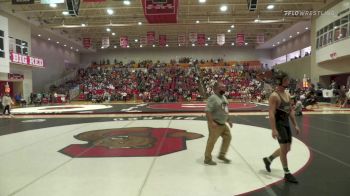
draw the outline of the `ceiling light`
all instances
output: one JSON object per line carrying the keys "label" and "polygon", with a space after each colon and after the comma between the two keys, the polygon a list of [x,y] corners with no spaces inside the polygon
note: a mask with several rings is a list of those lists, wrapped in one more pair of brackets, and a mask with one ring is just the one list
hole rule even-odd
{"label": "ceiling light", "polygon": [[280,42],[277,42],[277,44],[280,44]]}
{"label": "ceiling light", "polygon": [[106,10],[109,15],[111,15],[115,12],[111,9],[109,8]]}
{"label": "ceiling light", "polygon": [[138,25],[142,25],[142,22],[138,22]]}
{"label": "ceiling light", "polygon": [[152,47],[155,47],[155,45],[152,45]]}
{"label": "ceiling light", "polygon": [[297,32],[297,34],[300,34],[300,32]]}
{"label": "ceiling light", "polygon": [[166,48],[167,47],[170,45],[166,44]]}
{"label": "ceiling light", "polygon": [[292,38],[292,35],[290,35],[289,38]]}
{"label": "ceiling light", "polygon": [[231,25],[231,28],[234,28],[234,25]]}
{"label": "ceiling light", "polygon": [[271,45],[274,47],[275,47],[275,44]]}
{"label": "ceiling light", "polygon": [[200,21],[198,20],[196,21],[197,25]]}
{"label": "ceiling light", "polygon": [[285,38],[281,41],[285,42],[286,39]]}
{"label": "ceiling light", "polygon": [[115,36],[117,34],[114,32],[112,32],[112,35]]}
{"label": "ceiling light", "polygon": [[199,0],[199,3],[205,3],[207,1],[205,0]]}
{"label": "ceiling light", "polygon": [[103,45],[102,47],[101,45],[101,49],[104,49]]}
{"label": "ceiling light", "polygon": [[73,48],[74,47],[70,47],[71,51]]}
{"label": "ceiling light", "polygon": [[54,8],[58,7],[57,6],[57,4],[53,3],[52,3],[48,5],[51,7]]}
{"label": "ceiling light", "polygon": [[210,40],[212,38],[209,37],[206,39]]}
{"label": "ceiling light", "polygon": [[68,46],[66,45],[65,43],[64,47]]}
{"label": "ceiling light", "polygon": [[114,44],[114,48],[117,48],[116,44],[115,46]]}
{"label": "ceiling light", "polygon": [[132,3],[128,0],[124,0],[123,3],[125,5],[130,5]]}
{"label": "ceiling light", "polygon": [[142,46],[144,45],[140,45],[140,48],[144,47]]}
{"label": "ceiling light", "polygon": [[106,28],[106,31],[109,32],[112,30],[110,28]]}
{"label": "ceiling light", "polygon": [[62,14],[65,15],[69,15],[69,12],[67,11],[63,11]]}
{"label": "ceiling light", "polygon": [[192,45],[193,46],[195,46],[194,42]]}
{"label": "ceiling light", "polygon": [[226,31],[229,33],[232,31],[229,29]]}
{"label": "ceiling light", "polygon": [[232,43],[230,44],[233,46],[236,44]]}
{"label": "ceiling light", "polygon": [[255,19],[254,22],[257,23],[261,20],[258,19]]}
{"label": "ceiling light", "polygon": [[127,47],[128,48],[130,48],[129,44]]}
{"label": "ceiling light", "polygon": [[84,27],[87,25],[83,23],[82,22],[81,26]]}
{"label": "ceiling light", "polygon": [[226,5],[222,5],[220,8],[221,11],[223,12],[227,11],[228,7]]}
{"label": "ceiling light", "polygon": [[41,34],[38,34],[38,37],[41,37]]}
{"label": "ceiling light", "polygon": [[247,41],[245,44],[246,45],[248,45]]}
{"label": "ceiling light", "polygon": [[178,46],[181,46],[181,44],[178,44]]}
{"label": "ceiling light", "polygon": [[48,38],[49,41],[52,39]]}
{"label": "ceiling light", "polygon": [[79,52],[79,49],[76,49],[76,52]]}
{"label": "ceiling light", "polygon": [[268,5],[267,8],[268,9],[270,10],[274,8],[274,5]]}
{"label": "ceiling light", "polygon": [[205,43],[205,46],[208,46],[208,43]]}
{"label": "ceiling light", "polygon": [[138,42],[138,39],[133,40],[136,42]]}
{"label": "ceiling light", "polygon": [[59,44],[61,42],[58,41],[55,43]]}
{"label": "ceiling light", "polygon": [[306,27],[304,28],[307,30],[310,28]]}

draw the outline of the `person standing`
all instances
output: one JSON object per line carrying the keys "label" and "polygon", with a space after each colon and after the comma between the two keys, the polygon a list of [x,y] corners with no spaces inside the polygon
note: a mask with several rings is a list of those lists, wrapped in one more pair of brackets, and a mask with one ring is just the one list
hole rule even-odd
{"label": "person standing", "polygon": [[[218,159],[223,161],[225,163],[230,163],[231,161],[225,157],[228,150],[231,140],[231,136],[230,129],[232,127],[232,123],[229,118],[228,101],[224,95],[226,90],[226,86],[220,82],[216,82],[213,86],[214,94],[209,97],[205,110],[208,123],[209,135],[205,151],[205,155],[204,164],[211,165],[216,165],[216,162],[213,161],[211,153],[218,138],[221,136],[223,140],[218,158]],[[227,123],[229,124],[230,128],[226,125]]]}
{"label": "person standing", "polygon": [[9,97],[9,93],[5,93],[5,94],[2,98],[2,104],[4,108],[3,111],[3,115],[5,115],[7,110],[8,114],[8,115],[12,116],[10,111],[11,105],[13,105],[14,104],[10,96]]}
{"label": "person standing", "polygon": [[275,158],[279,156],[282,164],[285,175],[284,174],[284,179],[288,182],[295,183],[299,183],[296,179],[290,172],[288,166],[287,154],[290,150],[291,147],[292,137],[289,120],[290,119],[292,123],[297,134],[300,133],[300,129],[297,124],[295,118],[295,112],[291,104],[291,99],[289,94],[284,91],[289,86],[289,79],[287,73],[280,72],[276,73],[275,77],[277,85],[276,89],[271,95],[269,99],[269,117],[270,123],[272,130],[272,137],[278,140],[280,147],[268,157],[263,158],[263,160],[265,167],[268,172],[271,172],[270,166],[272,162]]}

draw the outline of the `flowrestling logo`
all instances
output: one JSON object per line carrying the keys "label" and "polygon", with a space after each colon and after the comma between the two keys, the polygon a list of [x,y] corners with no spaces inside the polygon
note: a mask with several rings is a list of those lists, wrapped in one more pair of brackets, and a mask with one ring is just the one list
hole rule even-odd
{"label": "flowrestling logo", "polygon": [[282,11],[284,12],[284,16],[316,16],[325,15],[332,16],[336,15],[334,11],[333,10],[325,11],[315,11],[299,10],[284,10],[286,11]]}

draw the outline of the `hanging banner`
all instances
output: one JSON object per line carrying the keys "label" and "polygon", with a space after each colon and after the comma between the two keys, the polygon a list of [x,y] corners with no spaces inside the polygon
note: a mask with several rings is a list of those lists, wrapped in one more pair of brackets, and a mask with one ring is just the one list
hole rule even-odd
{"label": "hanging banner", "polygon": [[22,74],[12,73],[8,73],[8,79],[11,80],[24,80],[24,75]]}
{"label": "hanging banner", "polygon": [[217,44],[221,46],[225,44],[225,34],[217,34]]}
{"label": "hanging banner", "polygon": [[159,46],[163,47],[166,46],[166,35],[159,35]]}
{"label": "hanging banner", "polygon": [[178,44],[182,45],[186,45],[186,35],[185,34],[181,34],[179,35],[178,36]]}
{"label": "hanging banner", "polygon": [[176,23],[177,21],[178,4],[179,0],[141,0],[145,17],[149,23]]}
{"label": "hanging banner", "polygon": [[151,45],[155,43],[155,32],[154,31],[150,31],[148,32],[147,33],[147,45]]}
{"label": "hanging banner", "polygon": [[103,37],[102,40],[102,47],[104,48],[108,48],[110,46],[109,37]]}
{"label": "hanging banner", "polygon": [[205,34],[198,34],[197,37],[197,42],[199,46],[204,46],[206,41],[205,36]]}
{"label": "hanging banner", "polygon": [[264,43],[264,34],[258,34],[256,39],[256,43],[260,43],[260,44]]}
{"label": "hanging banner", "polygon": [[128,37],[126,36],[121,36],[120,39],[120,46],[123,48],[127,48],[128,44],[129,45],[128,41]]}
{"label": "hanging banner", "polygon": [[197,33],[195,32],[190,32],[189,35],[189,41],[193,43],[195,43],[197,40]]}
{"label": "hanging banner", "polygon": [[140,44],[144,46],[148,45],[147,44],[147,37],[145,36],[140,36]]}
{"label": "hanging banner", "polygon": [[83,44],[84,48],[90,48],[91,46],[91,38],[83,38]]}
{"label": "hanging banner", "polygon": [[245,38],[243,33],[237,33],[236,36],[236,44],[239,46],[243,46],[245,42]]}

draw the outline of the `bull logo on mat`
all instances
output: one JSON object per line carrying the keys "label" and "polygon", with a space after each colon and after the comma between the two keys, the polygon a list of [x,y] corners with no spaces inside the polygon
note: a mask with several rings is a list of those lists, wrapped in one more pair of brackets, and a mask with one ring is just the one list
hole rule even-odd
{"label": "bull logo on mat", "polygon": [[89,142],[85,144],[73,144],[63,148],[60,152],[74,158],[85,157],[126,157],[149,156],[160,156],[180,151],[187,149],[186,140],[197,139],[203,137],[203,135],[186,131],[184,130],[169,128],[132,127],[134,128],[127,128],[111,129],[90,131],[81,133],[73,137],[79,140]]}

